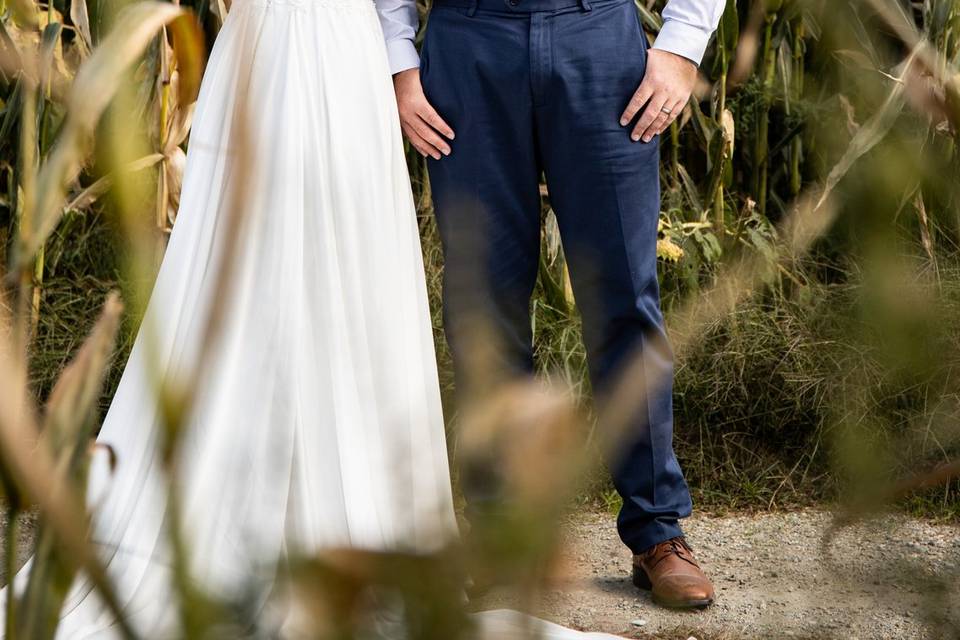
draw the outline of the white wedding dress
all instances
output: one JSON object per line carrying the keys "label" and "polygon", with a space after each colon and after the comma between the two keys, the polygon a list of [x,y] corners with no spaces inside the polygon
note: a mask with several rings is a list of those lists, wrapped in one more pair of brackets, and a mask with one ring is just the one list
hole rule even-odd
{"label": "white wedding dress", "polygon": [[[417,226],[381,28],[371,0],[236,0],[211,53],[196,108],[179,213],[139,334],[98,438],[116,451],[116,471],[94,466],[88,492],[94,514],[91,540],[100,551],[130,623],[147,638],[177,638],[176,604],[171,587],[165,521],[166,497],[158,450],[160,424],[150,366],[174,380],[195,366],[212,303],[226,304],[218,336],[204,358],[195,404],[182,445],[183,522],[196,580],[215,593],[236,595],[291,549],[308,552],[331,546],[431,550],[456,535],[435,357]],[[119,638],[111,614],[81,574],[63,606],[58,639]],[[238,239],[236,267],[227,290],[218,289],[232,191],[240,188],[248,204]],[[531,619],[506,611],[480,614],[480,634],[486,638],[520,637]],[[600,637],[536,622],[546,638]],[[13,580],[18,591],[26,585],[28,565]],[[235,166],[237,157],[248,157],[246,171]],[[241,137],[248,153],[237,153]]]}

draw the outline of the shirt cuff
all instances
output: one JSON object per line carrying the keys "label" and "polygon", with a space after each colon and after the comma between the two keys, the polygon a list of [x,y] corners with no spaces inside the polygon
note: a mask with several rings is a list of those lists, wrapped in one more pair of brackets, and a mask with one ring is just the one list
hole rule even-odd
{"label": "shirt cuff", "polygon": [[702,60],[711,36],[710,32],[705,32],[700,28],[675,20],[666,19],[652,47],[679,55],[690,60],[698,66]]}
{"label": "shirt cuff", "polygon": [[400,38],[386,43],[387,53],[391,74],[396,74],[402,71],[419,67],[419,57],[415,45],[411,40],[404,38]]}

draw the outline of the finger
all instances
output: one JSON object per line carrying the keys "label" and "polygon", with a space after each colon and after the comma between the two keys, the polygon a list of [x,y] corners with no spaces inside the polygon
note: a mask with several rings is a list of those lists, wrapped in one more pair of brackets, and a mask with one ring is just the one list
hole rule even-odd
{"label": "finger", "polygon": [[658,118],[667,116],[662,110],[667,101],[664,92],[657,92],[648,102],[631,134],[631,138],[635,141],[639,141],[646,133],[649,128]]}
{"label": "finger", "polygon": [[662,133],[679,118],[686,104],[683,100],[677,100],[670,109],[670,114],[657,132],[658,134]]}
{"label": "finger", "polygon": [[430,147],[416,131],[413,127],[403,124],[402,129],[406,137],[418,152],[425,157],[432,157],[435,159],[439,160],[441,156],[437,150]]}
{"label": "finger", "polygon": [[411,125],[409,120],[401,120],[401,129],[406,137],[414,147],[421,155],[435,157],[438,159],[439,153],[436,149],[432,149],[428,143],[420,136],[415,127]]}
{"label": "finger", "polygon": [[450,140],[454,140],[455,134],[451,127],[443,120],[429,102],[425,102],[423,107],[417,114],[432,127]]}
{"label": "finger", "polygon": [[671,114],[669,114],[661,110],[659,114],[641,135],[643,142],[650,142],[654,136],[658,135],[659,133],[666,124]]}
{"label": "finger", "polygon": [[[668,100],[660,111],[660,115],[647,130],[650,137],[657,136],[664,132],[677,117],[680,107],[678,106],[679,100]],[[670,113],[662,110],[667,109]]]}
{"label": "finger", "polygon": [[651,84],[645,81],[641,83],[636,92],[635,92],[621,116],[620,121],[621,126],[626,126],[636,115],[641,109],[650,99],[654,92]]}
{"label": "finger", "polygon": [[451,151],[449,144],[432,128],[423,120],[419,118],[410,123],[420,137],[435,150],[444,155],[449,155]]}

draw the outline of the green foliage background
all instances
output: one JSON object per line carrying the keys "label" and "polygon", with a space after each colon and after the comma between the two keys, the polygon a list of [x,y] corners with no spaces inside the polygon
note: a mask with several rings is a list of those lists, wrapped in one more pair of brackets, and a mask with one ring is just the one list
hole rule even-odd
{"label": "green foliage background", "polygon": [[[956,379],[960,341],[960,220],[955,88],[959,50],[960,10],[954,0],[913,2],[729,1],[719,32],[702,66],[705,87],[662,141],[664,199],[661,215],[662,292],[668,317],[715,285],[726,267],[745,257],[759,258],[764,273],[747,301],[710,324],[678,361],[675,391],[677,449],[698,503],[705,507],[781,507],[819,502],[956,457],[960,447]],[[45,248],[34,277],[40,300],[29,368],[36,394],[46,398],[57,375],[89,329],[108,289],[134,290],[122,268],[128,252],[108,195],[68,207]],[[542,274],[532,307],[539,367],[589,396],[577,315],[567,285],[561,246],[545,194]],[[0,259],[10,264],[18,220],[22,82],[7,70],[0,77]],[[807,193],[829,184],[835,175],[836,220],[810,252],[784,260],[778,228]],[[409,157],[428,271],[443,384],[450,398],[451,369],[436,310],[442,264],[423,163],[413,152]],[[145,130],[152,131],[164,90],[162,48],[154,45],[135,71]],[[64,29],[43,34],[68,76],[76,66],[77,34],[69,0],[56,0],[39,11]],[[884,16],[885,6],[936,50],[939,69],[917,71],[905,63],[911,47]],[[40,99],[38,157],[47,155],[65,116],[62,98],[50,91]],[[918,493],[909,503],[924,512],[947,516],[959,513],[956,483]],[[95,0],[88,5],[91,39],[98,42],[121,0]],[[223,11],[220,2],[190,1],[212,43]],[[652,39],[659,25],[660,0],[638,0],[638,12]],[[136,174],[148,185],[159,181],[172,152],[150,133],[166,160]],[[71,189],[74,195],[104,175],[95,154]],[[604,478],[599,475],[585,500],[616,501]],[[125,319],[122,346],[128,350],[136,327],[136,313]],[[117,358],[101,406],[106,406],[125,358]],[[4,17],[6,39],[13,23]]]}

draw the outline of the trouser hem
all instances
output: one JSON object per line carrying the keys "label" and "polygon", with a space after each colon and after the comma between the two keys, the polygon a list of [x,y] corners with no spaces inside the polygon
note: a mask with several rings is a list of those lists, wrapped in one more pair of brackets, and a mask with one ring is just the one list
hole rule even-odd
{"label": "trouser hem", "polygon": [[654,521],[644,525],[629,533],[621,532],[621,539],[633,554],[641,554],[657,544],[673,538],[685,535],[678,521],[668,522]]}

